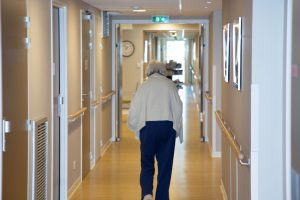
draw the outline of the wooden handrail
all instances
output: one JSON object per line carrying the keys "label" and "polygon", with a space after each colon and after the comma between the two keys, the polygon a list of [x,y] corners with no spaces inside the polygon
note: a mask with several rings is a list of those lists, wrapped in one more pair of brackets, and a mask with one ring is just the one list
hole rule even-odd
{"label": "wooden handrail", "polygon": [[101,97],[102,102],[103,101],[106,101],[112,97],[115,93],[115,91],[111,91],[110,93],[106,95]]}
{"label": "wooden handrail", "polygon": [[[217,111],[215,112],[217,121],[219,125],[222,130],[222,132],[226,138],[228,142],[233,150],[235,154],[238,158],[241,165],[245,165],[246,166],[250,165],[250,159],[247,160],[245,158],[245,156],[243,152],[241,151],[240,146],[237,142],[233,137],[233,136],[230,131],[226,126],[226,122],[223,120],[222,115],[220,111]],[[245,159],[246,161],[245,163]]]}
{"label": "wooden handrail", "polygon": [[74,121],[79,117],[84,114],[84,113],[87,109],[87,107],[84,107],[82,108],[76,112],[72,114],[69,115],[68,118],[70,121]]}
{"label": "wooden handrail", "polygon": [[94,107],[99,106],[97,105],[101,104],[101,101],[100,100],[96,100],[91,102],[91,106]]}
{"label": "wooden handrail", "polygon": [[205,94],[205,98],[206,98],[208,102],[212,102],[212,98],[213,100],[212,96],[210,96],[208,91],[206,91]]}

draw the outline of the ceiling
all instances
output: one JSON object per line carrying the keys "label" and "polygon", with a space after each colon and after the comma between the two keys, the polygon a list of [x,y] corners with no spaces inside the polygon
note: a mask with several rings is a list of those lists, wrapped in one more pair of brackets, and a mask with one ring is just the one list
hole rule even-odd
{"label": "ceiling", "polygon": [[[210,15],[211,11],[218,9],[221,9],[222,5],[222,0],[82,0],[89,4],[100,9],[101,10],[105,10],[113,12],[117,14],[124,15],[150,16],[155,15],[180,16],[206,16]],[[146,9],[147,11],[143,13],[135,13],[131,10],[135,7],[137,7],[140,9]],[[180,12],[179,5],[181,1],[182,8]]]}

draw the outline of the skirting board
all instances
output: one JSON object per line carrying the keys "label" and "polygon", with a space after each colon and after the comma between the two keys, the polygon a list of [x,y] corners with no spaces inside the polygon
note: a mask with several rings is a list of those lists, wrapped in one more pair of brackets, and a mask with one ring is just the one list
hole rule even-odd
{"label": "skirting board", "polygon": [[73,195],[80,185],[82,181],[81,177],[78,177],[76,181],[74,183],[70,188],[68,191],[68,199],[70,199]]}
{"label": "skirting board", "polygon": [[222,180],[221,179],[220,192],[221,190],[222,199],[224,200],[228,200],[227,194]]}
{"label": "skirting board", "polygon": [[104,145],[101,150],[101,157],[104,155],[111,145],[112,143],[112,139],[111,139],[107,141]]}

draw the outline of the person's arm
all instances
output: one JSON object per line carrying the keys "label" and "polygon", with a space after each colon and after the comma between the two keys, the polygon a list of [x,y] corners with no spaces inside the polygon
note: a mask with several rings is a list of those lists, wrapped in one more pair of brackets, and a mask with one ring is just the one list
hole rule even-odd
{"label": "person's arm", "polygon": [[140,90],[138,89],[131,102],[130,107],[128,114],[127,124],[130,129],[135,132],[138,130],[136,130],[138,125],[139,119],[139,115],[138,115],[140,110],[141,104],[141,99]]}
{"label": "person's arm", "polygon": [[172,109],[174,121],[177,133],[178,136],[181,144],[183,141],[183,128],[182,113],[183,107],[182,102],[178,93],[178,91],[176,87],[174,85],[173,94],[173,98],[171,102],[172,102]]}

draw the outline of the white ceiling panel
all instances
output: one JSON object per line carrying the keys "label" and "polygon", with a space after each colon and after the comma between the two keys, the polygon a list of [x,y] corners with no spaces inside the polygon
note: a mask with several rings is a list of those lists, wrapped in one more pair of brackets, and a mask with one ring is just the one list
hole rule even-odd
{"label": "white ceiling panel", "polygon": [[[96,7],[100,9],[109,11],[116,12],[122,15],[141,15],[146,16],[157,15],[180,16],[208,16],[212,11],[217,9],[221,9],[222,5],[222,0],[89,0],[83,0],[87,3]],[[136,13],[132,12],[132,8],[136,6],[141,9],[145,9],[148,11],[144,13]],[[179,5],[180,1],[181,1],[182,5],[182,9],[180,12]]]}

